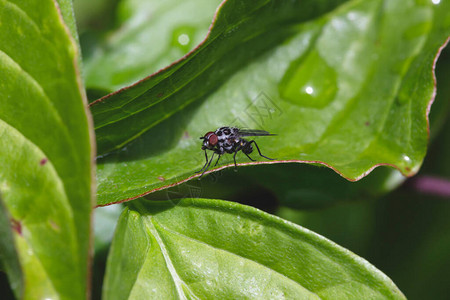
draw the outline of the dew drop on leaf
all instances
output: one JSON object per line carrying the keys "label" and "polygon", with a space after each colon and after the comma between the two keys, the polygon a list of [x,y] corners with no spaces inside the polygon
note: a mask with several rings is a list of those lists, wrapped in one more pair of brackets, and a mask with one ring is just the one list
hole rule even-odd
{"label": "dew drop on leaf", "polygon": [[172,33],[172,45],[177,48],[181,50],[183,53],[187,53],[192,48],[193,44],[193,40],[195,33],[196,29],[190,26],[180,26],[176,28],[175,28]]}
{"label": "dew drop on leaf", "polygon": [[322,108],[329,104],[334,98],[337,91],[336,73],[315,50],[310,52],[307,56],[292,62],[279,85],[279,89],[280,95],[284,100],[300,106]]}

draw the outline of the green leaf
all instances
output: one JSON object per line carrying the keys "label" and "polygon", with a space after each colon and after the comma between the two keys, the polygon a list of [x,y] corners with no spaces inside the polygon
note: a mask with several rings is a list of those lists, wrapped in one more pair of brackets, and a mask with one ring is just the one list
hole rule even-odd
{"label": "green leaf", "polygon": [[308,230],[250,207],[224,201],[200,199],[185,199],[177,202],[133,201],[121,216],[108,260],[104,289],[104,299],[149,298],[167,299],[180,298],[211,298],[290,299],[309,298],[332,299],[360,299],[377,298],[404,299],[403,295],[387,277],[363,259],[318,235]]}
{"label": "green leaf", "polygon": [[[325,5],[319,1],[261,2],[247,6],[247,2],[227,1],[221,7],[207,40],[183,60],[135,85],[97,101],[91,107],[94,116],[99,152],[104,153],[117,148],[126,147],[99,160],[98,181],[98,203],[102,205],[136,197],[190,178],[205,163],[198,137],[223,125],[264,129],[279,135],[256,139],[263,154],[283,162],[318,162],[332,168],[348,179],[358,180],[379,165],[394,166],[409,177],[417,172],[425,155],[428,138],[427,112],[434,94],[433,67],[438,51],[450,33],[450,9],[448,0],[434,6],[432,2],[396,1],[374,1],[352,1],[327,14],[336,4]],[[232,156],[221,159],[222,167],[232,166]],[[236,159],[249,165],[247,157],[240,154]]]}
{"label": "green leaf", "polygon": [[[241,168],[238,173],[231,170],[221,170],[212,174],[203,180],[193,180],[186,183],[156,192],[145,197],[149,199],[172,199],[194,197],[226,199],[271,211],[276,204],[297,209],[310,209],[325,208],[338,202],[357,201],[367,201],[374,198],[378,198],[398,187],[406,179],[397,170],[385,167],[377,168],[367,176],[356,182],[350,182],[335,174],[332,170],[304,164],[279,164],[277,165],[262,165],[257,167]],[[437,94],[431,110],[430,121],[432,137],[430,142],[441,150],[440,156],[433,150],[427,154],[429,164],[424,166],[420,169],[430,174],[430,160],[443,174],[450,170],[446,153],[450,145],[443,136],[436,137],[450,111],[450,87],[447,83],[450,73],[450,48],[446,47],[442,53],[436,68],[437,86]],[[267,199],[250,199],[252,194]],[[269,203],[271,196],[278,201]],[[349,228],[344,228],[343,232],[349,232]],[[348,216],[344,216],[343,220],[348,220]],[[355,224],[349,224],[350,228]],[[364,229],[360,227],[362,234]],[[351,235],[347,238],[352,239]]]}
{"label": "green leaf", "polygon": [[88,118],[86,114],[86,100],[77,68],[78,50],[75,42],[66,26],[55,1],[49,0],[29,1],[0,1],[0,79],[0,134],[2,141],[0,152],[0,191],[14,224],[21,229],[14,232],[14,238],[24,276],[24,298],[44,298],[83,299],[87,296],[88,268],[90,257],[90,216],[92,209],[92,152]]}
{"label": "green leaf", "polygon": [[[117,10],[117,25],[118,29],[99,42],[97,46],[87,52],[89,56],[85,57],[84,71],[86,75],[87,88],[105,90],[111,92],[135,82],[164,67],[179,59],[205,38],[216,8],[221,1],[217,0],[177,1],[179,0],[163,1],[133,0],[121,0]],[[88,7],[93,7],[91,2]]]}
{"label": "green leaf", "polygon": [[74,39],[78,41],[78,39],[77,28],[73,11],[73,5],[72,0],[57,0],[58,4],[58,7],[65,23],[71,34]]}

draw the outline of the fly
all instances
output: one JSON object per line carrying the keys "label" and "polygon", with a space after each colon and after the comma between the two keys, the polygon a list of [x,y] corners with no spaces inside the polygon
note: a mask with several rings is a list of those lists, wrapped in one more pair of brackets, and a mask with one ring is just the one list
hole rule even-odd
{"label": "fly", "polygon": [[[215,131],[208,132],[202,137],[199,138],[203,140],[202,150],[204,150],[206,162],[202,169],[195,173],[198,173],[202,172],[201,177],[209,167],[213,159],[215,154],[219,155],[214,167],[217,165],[221,156],[226,153],[234,154],[233,159],[234,157],[235,170],[237,169],[236,154],[241,151],[252,161],[256,161],[248,155],[253,152],[253,148],[252,144],[254,144],[260,156],[270,160],[274,159],[267,157],[262,154],[257,144],[253,139],[249,141],[243,138],[249,136],[271,136],[275,135],[263,130],[251,130],[241,129],[234,127],[221,127]],[[211,150],[213,153],[210,159],[208,159],[207,150]]]}

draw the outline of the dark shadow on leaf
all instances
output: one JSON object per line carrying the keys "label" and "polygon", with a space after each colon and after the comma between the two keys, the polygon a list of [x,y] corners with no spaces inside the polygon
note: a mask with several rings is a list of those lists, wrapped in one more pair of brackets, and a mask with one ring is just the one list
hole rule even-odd
{"label": "dark shadow on leaf", "polygon": [[125,204],[132,210],[136,211],[143,216],[148,215],[155,215],[161,212],[174,208],[182,199],[178,199],[161,201],[154,201],[143,198],[141,198],[134,201]]}

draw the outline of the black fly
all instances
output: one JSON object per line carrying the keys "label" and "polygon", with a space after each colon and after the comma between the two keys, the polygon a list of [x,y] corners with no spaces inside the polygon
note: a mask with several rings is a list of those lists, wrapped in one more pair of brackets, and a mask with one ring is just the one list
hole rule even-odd
{"label": "black fly", "polygon": [[[205,151],[206,162],[202,169],[196,172],[197,173],[202,172],[201,177],[209,167],[215,154],[219,155],[215,165],[216,166],[221,156],[226,153],[234,153],[234,157],[235,171],[237,167],[236,159],[236,155],[240,150],[252,161],[256,161],[248,155],[253,152],[252,142],[255,145],[259,155],[267,159],[272,160],[274,159],[262,155],[258,146],[254,140],[248,141],[242,137],[251,136],[271,136],[275,135],[263,130],[251,130],[241,129],[234,127],[222,127],[213,132],[208,132],[202,137],[199,138],[203,140],[202,150]],[[206,150],[212,150],[213,152],[211,159],[208,159],[207,152]]]}

